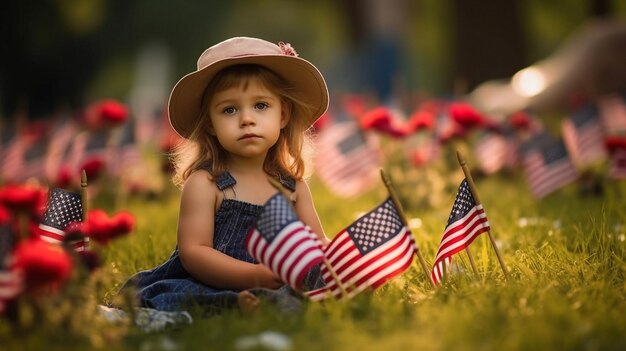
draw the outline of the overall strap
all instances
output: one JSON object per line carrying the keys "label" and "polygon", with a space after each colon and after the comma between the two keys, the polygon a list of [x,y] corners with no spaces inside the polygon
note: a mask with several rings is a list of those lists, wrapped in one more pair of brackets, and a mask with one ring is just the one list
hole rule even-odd
{"label": "overall strap", "polygon": [[224,191],[224,190],[233,186],[236,184],[236,181],[228,171],[225,171],[219,175],[215,182],[218,189]]}
{"label": "overall strap", "polygon": [[[215,183],[218,189],[223,193],[226,199],[226,195],[225,190],[232,187],[236,184],[236,181],[228,171],[225,171],[216,178]],[[203,169],[211,173],[212,165],[210,161],[201,164],[196,169]],[[236,194],[233,187],[232,191],[236,199]]]}

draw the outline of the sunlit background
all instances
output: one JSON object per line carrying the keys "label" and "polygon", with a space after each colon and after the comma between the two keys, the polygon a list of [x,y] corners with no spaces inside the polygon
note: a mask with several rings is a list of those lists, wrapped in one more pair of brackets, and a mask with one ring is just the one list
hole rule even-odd
{"label": "sunlit background", "polygon": [[[587,61],[594,60],[618,65],[606,78],[593,80],[593,91],[624,87],[624,30],[598,54],[611,57],[594,57],[592,44],[606,39],[595,26],[620,20],[618,27],[624,25],[626,2],[614,0],[513,0],[509,1],[487,0],[345,0],[293,1],[275,0],[253,1],[174,1],[74,0],[40,1],[6,1],[1,12],[2,52],[0,56],[0,110],[3,119],[11,119],[18,113],[26,113],[30,119],[45,118],[61,109],[77,110],[97,99],[114,98],[129,103],[136,115],[161,109],[173,85],[179,77],[194,70],[197,57],[207,47],[231,36],[255,36],[275,42],[290,42],[302,56],[315,63],[327,78],[332,94],[345,92],[369,94],[386,103],[421,94],[440,97],[467,94],[486,84],[474,95],[476,106],[489,111],[509,112],[524,106],[556,80],[571,79],[573,74],[583,75],[596,73]],[[572,43],[576,43],[556,65],[532,66],[548,59]],[[560,76],[568,64],[577,69]],[[587,79],[577,84],[591,84]],[[587,63],[579,66],[578,58]]]}

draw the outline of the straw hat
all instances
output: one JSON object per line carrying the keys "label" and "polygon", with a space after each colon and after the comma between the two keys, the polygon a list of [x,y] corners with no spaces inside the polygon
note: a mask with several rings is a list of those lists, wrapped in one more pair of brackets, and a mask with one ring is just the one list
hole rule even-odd
{"label": "straw hat", "polygon": [[327,110],[329,98],[326,83],[320,71],[312,64],[306,60],[299,57],[291,46],[282,42],[277,45],[261,39],[245,37],[235,37],[219,43],[205,50],[199,58],[197,64],[197,70],[182,77],[174,87],[169,98],[168,109],[170,122],[175,131],[183,137],[188,138],[200,117],[203,93],[215,74],[227,67],[240,64],[256,64],[270,69],[292,85],[298,92],[299,97],[305,102],[314,107],[312,113],[306,117],[310,126]]}

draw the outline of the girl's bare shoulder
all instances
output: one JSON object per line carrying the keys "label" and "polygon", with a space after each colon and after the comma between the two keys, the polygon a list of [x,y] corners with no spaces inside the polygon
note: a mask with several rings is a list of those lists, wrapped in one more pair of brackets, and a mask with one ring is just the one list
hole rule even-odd
{"label": "girl's bare shoulder", "polygon": [[192,173],[186,180],[183,187],[183,196],[200,197],[206,197],[207,195],[211,195],[215,196],[217,189],[214,178],[208,171],[204,170],[197,170]]}

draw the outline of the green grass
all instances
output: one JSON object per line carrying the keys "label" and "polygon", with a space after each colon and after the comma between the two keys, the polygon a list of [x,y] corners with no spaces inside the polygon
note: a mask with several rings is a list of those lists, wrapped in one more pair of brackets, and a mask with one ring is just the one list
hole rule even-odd
{"label": "green grass", "polygon": [[[131,198],[123,205],[138,217],[135,233],[100,249],[104,262],[102,268],[86,282],[70,284],[60,296],[43,298],[33,307],[22,307],[22,327],[15,330],[5,321],[0,321],[0,338],[3,350],[107,349],[136,350],[230,350],[243,338],[269,331],[281,333],[289,339],[294,350],[626,350],[626,213],[623,198],[626,194],[625,183],[606,183],[603,197],[581,197],[575,185],[569,186],[541,201],[531,199],[521,177],[495,176],[476,180],[497,243],[510,272],[509,279],[505,279],[486,234],[480,237],[470,246],[480,274],[472,274],[465,253],[455,257],[454,272],[440,288],[433,289],[417,262],[405,273],[373,293],[365,293],[348,302],[306,303],[301,313],[285,316],[267,304],[256,315],[246,316],[235,310],[209,319],[196,316],[192,325],[147,334],[127,323],[113,324],[104,321],[95,311],[96,304],[118,301],[117,289],[132,273],[152,267],[166,259],[175,245],[178,204],[176,191],[155,199]],[[394,178],[408,217],[421,219],[421,225],[412,229],[418,246],[428,265],[432,264],[461,176],[456,172],[442,179],[433,179],[433,173],[416,171]],[[362,213],[385,199],[386,191],[383,184],[357,198],[341,199],[329,193],[315,177],[311,184],[318,211],[328,235],[332,236]],[[427,195],[432,201],[423,201]]]}

